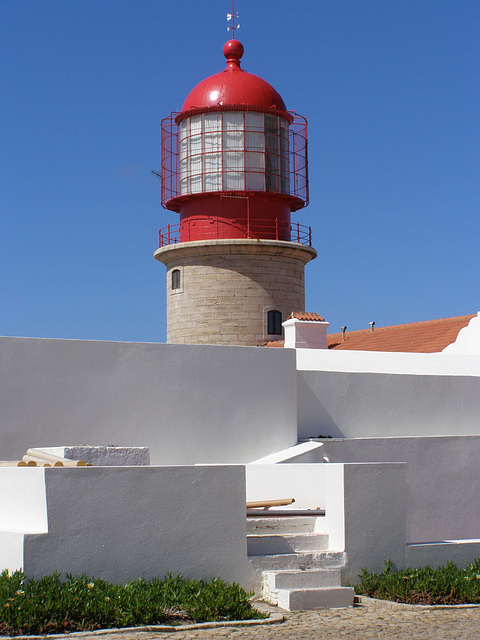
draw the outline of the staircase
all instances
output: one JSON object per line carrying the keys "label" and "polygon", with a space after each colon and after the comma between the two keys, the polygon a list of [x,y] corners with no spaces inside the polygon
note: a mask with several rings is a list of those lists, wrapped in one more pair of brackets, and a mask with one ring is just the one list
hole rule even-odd
{"label": "staircase", "polygon": [[321,518],[309,516],[299,517],[292,516],[282,517],[247,517],[247,548],[249,558],[255,568],[257,579],[257,588],[263,599],[284,609],[292,611],[299,610],[347,607],[353,604],[354,590],[350,587],[341,587],[341,569],[346,561],[344,552],[328,550],[328,534],[317,532],[316,529]]}

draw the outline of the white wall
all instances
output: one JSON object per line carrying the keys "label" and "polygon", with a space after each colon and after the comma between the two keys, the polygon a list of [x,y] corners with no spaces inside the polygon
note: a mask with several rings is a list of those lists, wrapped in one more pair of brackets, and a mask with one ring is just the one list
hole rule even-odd
{"label": "white wall", "polygon": [[[356,581],[362,567],[369,567],[369,571],[380,571],[383,567],[385,559],[391,559],[394,564],[400,568],[404,566],[406,534],[406,464],[358,464],[344,465],[345,509],[345,547],[348,558],[347,580]],[[327,502],[327,509],[332,507]]]}
{"label": "white wall", "polygon": [[443,353],[464,355],[465,354],[475,354],[480,357],[480,312],[478,312],[476,317],[472,318],[467,326],[461,329],[454,343],[447,346],[443,351]]}
{"label": "white wall", "polygon": [[261,458],[252,462],[251,464],[271,465],[274,464],[289,464],[297,462],[305,463],[314,462],[323,462],[321,451],[323,446],[323,442],[311,441],[307,441],[305,442],[299,443],[289,448]]}
{"label": "white wall", "polygon": [[152,464],[245,463],[293,445],[297,440],[295,351],[249,347],[225,347],[20,338],[0,338],[0,446],[3,459],[19,459],[27,448],[81,444],[94,445],[147,446],[150,450]]}
{"label": "white wall", "polygon": [[317,464],[255,464],[246,465],[247,501],[253,501],[295,498],[295,504],[280,507],[282,509],[325,509],[325,465]]}
{"label": "white wall", "polygon": [[247,500],[277,499],[294,497],[296,501],[293,505],[281,509],[326,509],[326,516],[317,519],[316,529],[329,535],[329,551],[345,552],[346,565],[342,570],[343,582],[358,582],[358,575],[364,566],[372,571],[382,570],[385,559],[389,558],[400,568],[404,566],[405,556],[407,500],[406,481],[406,467],[405,463],[345,464],[251,464],[246,466],[247,480]]}
{"label": "white wall", "polygon": [[409,543],[438,541],[456,539],[480,538],[480,511],[477,507],[480,493],[480,476],[478,469],[480,454],[480,436],[444,436],[442,437],[366,438],[342,440],[325,440],[319,454],[319,463],[325,455],[331,463],[384,462],[407,462],[407,483],[406,487],[407,507],[407,539]]}
{"label": "white wall", "polygon": [[445,565],[449,561],[453,561],[458,567],[465,567],[475,559],[480,558],[480,541],[467,541],[421,545],[408,545],[406,549],[406,566],[411,567],[425,567],[423,566],[437,567]]}
{"label": "white wall", "polygon": [[298,374],[298,425],[300,438],[327,436],[351,438],[365,437],[449,435],[453,434],[464,435],[480,434],[480,376],[396,374],[387,373],[316,371],[300,370]]}
{"label": "white wall", "polygon": [[382,571],[385,559],[391,559],[397,568],[403,568],[405,561],[406,481],[406,464],[388,464],[324,464],[325,471],[326,511],[325,528],[329,535],[329,550],[346,551],[346,565],[342,573],[342,583],[357,583],[359,573],[363,567],[371,571]]}
{"label": "white wall", "polygon": [[23,548],[24,534],[15,532],[4,531],[0,531],[0,570],[7,570],[13,573],[13,572],[22,568],[23,564]]}
{"label": "white wall", "polygon": [[35,468],[1,467],[0,472],[0,531],[23,533],[42,533],[47,531],[47,510],[45,490],[45,478],[43,468]]}
{"label": "white wall", "polygon": [[473,354],[452,355],[447,353],[418,353],[326,350],[296,349],[297,369],[303,371],[321,371],[363,373],[404,374],[413,375],[480,376],[480,358]]}
{"label": "white wall", "polygon": [[[97,467],[28,469],[24,468],[0,469],[0,496],[6,491],[20,499],[20,487],[29,476],[45,489],[48,518],[48,533],[32,535],[28,523],[24,523],[23,569],[28,577],[38,577],[55,571],[89,575],[117,582],[127,581],[141,577],[162,576],[169,572],[195,578],[213,578],[217,576],[249,586],[250,572],[247,558],[245,531],[245,495],[244,466]],[[3,533],[3,539],[11,544],[12,559],[7,566],[18,560],[18,541]],[[17,519],[13,514],[11,523],[19,529]],[[4,474],[6,470],[17,473]]]}
{"label": "white wall", "polygon": [[[396,439],[390,443],[385,439],[358,441],[325,441],[322,451],[327,451],[334,462],[326,464],[252,464],[247,466],[247,496],[249,500],[288,497],[294,497],[299,501],[287,508],[326,508],[326,517],[317,519],[316,530],[329,534],[329,552],[344,552],[343,583],[357,583],[362,567],[372,571],[383,571],[385,560],[390,559],[397,568],[431,565],[438,566],[452,560],[462,567],[480,555],[480,540],[449,543],[407,544],[407,526],[425,527],[432,532],[439,531],[439,524],[450,524],[458,533],[467,520],[471,525],[476,517],[475,498],[479,489],[456,485],[448,471],[442,475],[448,463],[442,458],[450,438],[413,439]],[[351,462],[362,457],[361,452],[369,460],[382,450],[384,458],[409,457],[409,464],[398,462]],[[432,477],[423,476],[419,465],[411,464],[415,461],[420,462],[423,456],[432,467],[424,471]],[[455,438],[459,447],[467,449],[470,438]],[[450,484],[450,494],[445,497],[444,488]],[[347,464],[339,463],[338,458],[349,458]],[[472,467],[464,473],[477,475]],[[453,454],[456,446],[454,441],[451,448]],[[415,487],[410,483],[416,479]]]}

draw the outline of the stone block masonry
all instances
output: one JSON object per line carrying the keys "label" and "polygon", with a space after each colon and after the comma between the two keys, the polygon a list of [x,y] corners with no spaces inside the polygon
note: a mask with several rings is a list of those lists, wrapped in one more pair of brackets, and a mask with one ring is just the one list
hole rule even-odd
{"label": "stone block masonry", "polygon": [[[268,334],[267,315],[270,310],[280,311],[284,321],[294,311],[304,310],[304,265],[317,256],[314,249],[295,243],[283,241],[239,239],[184,243],[163,247],[155,252],[155,258],[167,266],[167,343],[262,346],[270,340],[280,339],[281,335]],[[172,289],[172,272],[175,268],[181,271],[181,284],[179,289]]]}

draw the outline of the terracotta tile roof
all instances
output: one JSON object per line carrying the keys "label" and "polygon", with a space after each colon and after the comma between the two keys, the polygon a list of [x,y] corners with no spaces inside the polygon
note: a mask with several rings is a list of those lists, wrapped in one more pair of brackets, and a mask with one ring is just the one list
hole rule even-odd
{"label": "terracotta tile roof", "polygon": [[319,321],[324,322],[325,320],[323,317],[316,313],[298,311],[296,312],[292,312],[288,318],[289,319],[296,319],[306,321]]}
{"label": "terracotta tile roof", "polygon": [[283,348],[284,346],[284,340],[279,340],[275,341],[271,341],[265,344],[267,345],[264,346],[269,347],[276,347]]}
{"label": "terracotta tile roof", "polygon": [[375,328],[373,332],[368,329],[358,331],[346,332],[344,342],[341,333],[327,335],[328,349],[358,350],[363,351],[408,352],[427,353],[440,352],[448,345],[454,342],[460,330],[467,325],[474,315],[468,315],[459,317],[434,320],[388,327]]}

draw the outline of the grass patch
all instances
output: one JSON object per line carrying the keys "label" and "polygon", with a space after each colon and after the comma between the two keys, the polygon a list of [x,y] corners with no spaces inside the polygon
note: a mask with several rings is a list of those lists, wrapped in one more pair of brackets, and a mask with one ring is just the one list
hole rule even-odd
{"label": "grass patch", "polygon": [[436,569],[429,567],[413,569],[409,568],[399,571],[393,570],[391,561],[386,561],[384,570],[380,573],[370,573],[364,569],[360,575],[361,583],[355,587],[356,593],[370,597],[409,604],[434,605],[480,604],[480,559],[477,559],[464,569],[459,568],[452,561]]}
{"label": "grass patch", "polygon": [[220,579],[207,582],[203,580],[187,580],[181,577],[169,575],[162,579],[155,578],[148,582],[140,579],[121,586],[85,576],[75,577],[69,574],[64,581],[56,574],[39,579],[25,579],[22,572],[9,573],[5,571],[0,574],[0,635],[35,635],[161,624],[178,624],[190,622],[225,621],[261,618],[266,617],[252,608],[248,594],[237,583],[229,584]]}

